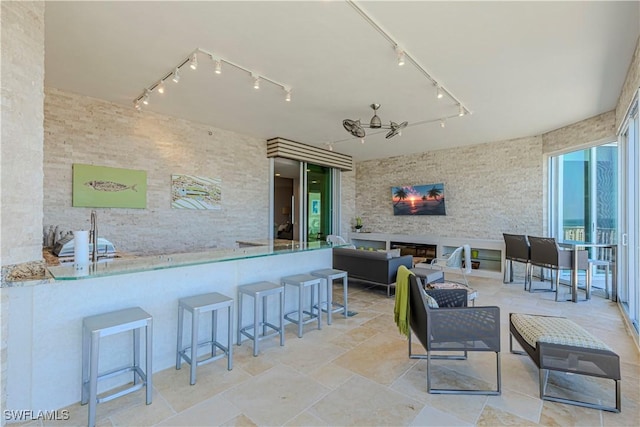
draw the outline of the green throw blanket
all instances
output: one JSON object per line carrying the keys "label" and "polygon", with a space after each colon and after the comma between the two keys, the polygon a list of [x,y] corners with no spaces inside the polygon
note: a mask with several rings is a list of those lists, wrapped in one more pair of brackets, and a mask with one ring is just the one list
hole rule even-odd
{"label": "green throw blanket", "polygon": [[408,337],[410,332],[409,329],[409,279],[410,275],[414,275],[406,266],[399,266],[397,273],[395,295],[394,318],[395,322],[398,326],[400,333]]}

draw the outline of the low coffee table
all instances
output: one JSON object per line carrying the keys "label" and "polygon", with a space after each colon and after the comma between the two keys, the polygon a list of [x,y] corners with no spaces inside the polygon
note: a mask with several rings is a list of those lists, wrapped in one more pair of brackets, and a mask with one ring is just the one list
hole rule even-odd
{"label": "low coffee table", "polygon": [[442,270],[423,267],[415,267],[409,270],[414,273],[418,277],[422,280],[423,284],[426,285],[433,283],[444,283],[444,273]]}
{"label": "low coffee table", "polygon": [[461,283],[451,282],[446,282],[442,283],[433,283],[425,284],[425,289],[466,289],[468,296],[468,301],[472,307],[475,305],[475,300],[478,296],[478,292],[474,289],[466,285]]}

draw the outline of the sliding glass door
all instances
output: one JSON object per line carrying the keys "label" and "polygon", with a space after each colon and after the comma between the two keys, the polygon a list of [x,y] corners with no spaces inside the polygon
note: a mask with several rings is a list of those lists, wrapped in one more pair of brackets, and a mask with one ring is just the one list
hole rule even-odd
{"label": "sliding glass door", "polygon": [[[618,192],[617,178],[618,174],[618,147],[616,141],[585,149],[550,157],[550,234],[560,240],[571,240],[610,244],[615,243],[617,238]],[[611,249],[597,248],[592,250],[590,257],[610,261],[613,255]],[[595,288],[604,287],[605,279],[605,267],[600,267],[594,271],[593,282]],[[564,279],[568,279],[569,272],[564,272]]]}
{"label": "sliding glass door", "polygon": [[335,195],[340,192],[335,189],[338,184],[336,176],[340,172],[331,168],[284,158],[273,158],[272,191],[271,214],[273,221],[273,234],[272,238],[276,239],[301,241],[305,242],[324,241],[327,235],[332,233],[340,225],[336,223],[336,210],[339,210],[339,203],[335,202]]}
{"label": "sliding glass door", "polygon": [[640,317],[640,163],[640,129],[638,109],[638,93],[632,104],[627,117],[622,126],[620,136],[620,188],[621,192],[620,227],[620,241],[618,258],[619,272],[619,301],[630,323],[635,328],[637,340],[638,336]]}

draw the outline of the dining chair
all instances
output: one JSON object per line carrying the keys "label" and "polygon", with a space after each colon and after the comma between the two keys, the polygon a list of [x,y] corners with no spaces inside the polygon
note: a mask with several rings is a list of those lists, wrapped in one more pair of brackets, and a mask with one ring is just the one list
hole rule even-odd
{"label": "dining chair", "polygon": [[531,251],[530,245],[526,235],[520,235],[503,233],[505,244],[505,260],[508,261],[508,266],[505,264],[505,272],[503,280],[503,283],[513,282],[513,262],[525,263],[524,289],[527,290],[528,279],[529,277],[531,265],[530,261]]}
{"label": "dining chair", "polygon": [[[531,255],[530,259],[531,265],[549,269],[556,275],[554,280],[552,276],[551,287],[551,291],[555,281],[555,300],[558,302],[560,270],[571,270],[574,268],[573,261],[573,250],[561,249],[555,238],[528,236],[531,250]],[[588,259],[588,251],[581,249],[578,253],[578,263],[577,270],[586,270],[586,279],[585,288],[586,298],[590,299],[591,274]],[[529,269],[529,291],[532,292],[531,274],[532,268]]]}

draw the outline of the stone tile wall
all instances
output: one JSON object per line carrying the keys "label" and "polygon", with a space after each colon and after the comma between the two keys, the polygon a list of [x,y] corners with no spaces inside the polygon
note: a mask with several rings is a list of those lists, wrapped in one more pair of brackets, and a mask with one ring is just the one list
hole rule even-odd
{"label": "stone tile wall", "polygon": [[1,251],[2,265],[32,261],[41,258],[42,193],[43,125],[44,71],[44,2],[1,2],[1,30],[2,50],[1,73],[2,77],[1,94],[2,99],[1,156],[1,232],[2,242]]}
{"label": "stone tile wall", "polygon": [[542,150],[544,154],[548,154],[566,151],[569,149],[578,149],[582,146],[587,147],[598,141],[603,141],[607,139],[611,141],[616,141],[615,130],[615,110],[595,116],[556,130],[546,133],[542,135]]}
{"label": "stone tile wall", "polygon": [[[538,136],[428,152],[420,154],[359,162],[356,175],[356,214],[363,217],[365,228],[375,232],[413,234],[434,234],[445,237],[464,237],[494,239],[502,239],[502,232],[537,234],[541,232],[543,224],[542,207],[542,185],[544,181],[542,154],[542,138]],[[444,182],[447,216],[393,216],[391,186],[429,184]]]}
{"label": "stone tile wall", "polygon": [[[91,208],[72,207],[72,163],[80,163],[147,171],[147,209],[97,208],[99,234],[113,242],[118,250],[127,252],[178,251],[233,246],[237,239],[267,238],[268,224],[269,162],[266,156],[266,141],[201,124],[149,112],[135,110],[105,101],[47,88],[45,101],[44,194],[44,225],[59,225],[66,230],[89,229]],[[171,209],[171,174],[189,174],[222,179],[222,210],[193,210]]]}
{"label": "stone tile wall", "polygon": [[[44,64],[44,2],[14,2],[2,1],[0,5],[1,77],[1,132],[0,167],[1,171],[0,188],[0,236],[1,240],[0,261],[1,266],[41,259],[42,190],[43,128]],[[7,348],[9,320],[7,316],[9,300],[6,290],[0,289],[0,408],[6,409]],[[5,416],[0,416],[0,426],[6,423]]]}
{"label": "stone tile wall", "polygon": [[616,116],[616,124],[615,122],[616,130],[620,126],[625,117],[625,114],[635,94],[640,87],[640,37],[639,37],[633,57],[619,98],[615,112]]}

